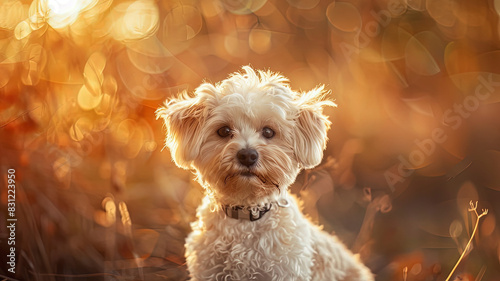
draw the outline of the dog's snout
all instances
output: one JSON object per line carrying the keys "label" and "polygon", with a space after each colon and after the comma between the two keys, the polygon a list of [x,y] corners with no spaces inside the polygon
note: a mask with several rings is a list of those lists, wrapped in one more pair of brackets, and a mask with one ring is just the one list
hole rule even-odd
{"label": "dog's snout", "polygon": [[246,166],[249,167],[253,165],[257,162],[258,158],[258,152],[254,149],[240,149],[242,150],[238,151],[237,156],[238,159],[241,164]]}

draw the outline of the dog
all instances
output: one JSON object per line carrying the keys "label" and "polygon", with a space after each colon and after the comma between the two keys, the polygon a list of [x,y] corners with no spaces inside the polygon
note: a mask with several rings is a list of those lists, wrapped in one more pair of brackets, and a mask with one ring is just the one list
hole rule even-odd
{"label": "dog", "polygon": [[375,279],[369,269],[334,236],[327,234],[302,214],[299,200],[288,192],[288,188],[301,170],[313,168],[321,162],[326,144],[330,122],[322,112],[325,106],[336,106],[327,97],[328,93],[322,85],[308,92],[299,93],[291,90],[288,80],[282,75],[268,71],[256,71],[249,66],[244,66],[241,72],[233,74],[218,84],[202,83],[191,96],[186,92],[175,98],[169,99],[156,112],[158,118],[163,118],[166,129],[166,144],[176,165],[195,172],[197,179],[206,191],[206,196],[197,210],[197,220],[191,224],[192,230],[186,240],[186,260],[191,279],[197,281],[214,280],[233,281],[237,280],[284,281],[369,281]]}

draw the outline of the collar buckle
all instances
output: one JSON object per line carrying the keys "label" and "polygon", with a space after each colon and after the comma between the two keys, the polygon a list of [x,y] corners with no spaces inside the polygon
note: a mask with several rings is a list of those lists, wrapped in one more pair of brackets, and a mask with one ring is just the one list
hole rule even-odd
{"label": "collar buckle", "polygon": [[279,207],[284,208],[289,207],[290,205],[290,201],[285,198],[281,198],[276,202]]}

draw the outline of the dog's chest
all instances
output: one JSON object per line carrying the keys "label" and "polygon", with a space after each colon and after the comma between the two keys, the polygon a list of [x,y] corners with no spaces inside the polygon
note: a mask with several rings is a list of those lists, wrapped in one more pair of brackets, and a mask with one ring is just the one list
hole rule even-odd
{"label": "dog's chest", "polygon": [[229,276],[234,280],[305,280],[309,276],[312,263],[313,250],[311,246],[310,229],[301,223],[302,217],[294,218],[291,214],[275,213],[253,222],[217,217],[205,218],[203,229],[196,229],[200,224],[193,225],[193,232],[189,235],[186,245],[186,257],[197,256],[192,262],[196,262],[197,266],[203,268],[206,279],[200,278],[202,280],[224,280]]}

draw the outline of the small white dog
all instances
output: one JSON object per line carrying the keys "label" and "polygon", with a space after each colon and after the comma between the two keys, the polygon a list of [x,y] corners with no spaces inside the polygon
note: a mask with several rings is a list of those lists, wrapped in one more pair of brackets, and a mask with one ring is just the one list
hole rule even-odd
{"label": "small white dog", "polygon": [[198,221],[192,223],[193,232],[186,239],[186,259],[192,280],[274,280],[278,281],[319,280],[323,281],[348,280],[370,281],[374,279],[370,271],[336,238],[322,231],[302,214],[297,200],[289,194],[288,189],[301,169],[313,168],[321,162],[327,139],[326,134],[331,122],[322,113],[323,106],[334,106],[333,102],[326,100],[326,92],[320,87],[305,93],[292,92],[284,76],[270,72],[256,72],[250,67],[246,66],[243,73],[235,73],[227,79],[215,85],[204,83],[195,90],[194,97],[185,93],[176,99],[167,100],[164,107],[157,109],[157,117],[164,119],[167,129],[166,146],[170,149],[173,160],[180,167],[194,170],[199,181],[208,192],[197,212]]}

